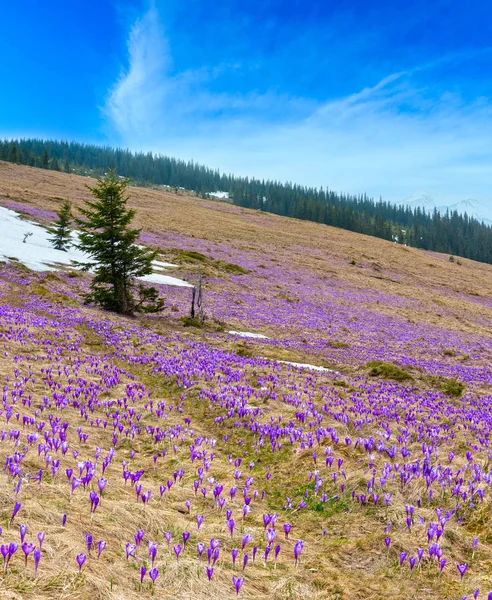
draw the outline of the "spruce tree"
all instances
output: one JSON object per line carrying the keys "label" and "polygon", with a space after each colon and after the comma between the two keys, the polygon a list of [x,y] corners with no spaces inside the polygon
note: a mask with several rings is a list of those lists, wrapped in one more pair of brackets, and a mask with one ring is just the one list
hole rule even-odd
{"label": "spruce tree", "polygon": [[66,252],[71,245],[70,238],[71,231],[70,226],[72,220],[71,207],[71,203],[65,199],[59,212],[57,213],[58,219],[48,231],[50,234],[50,240],[55,248]]}
{"label": "spruce tree", "polygon": [[152,273],[152,263],[158,253],[135,245],[141,230],[129,228],[136,212],[126,206],[128,198],[125,193],[130,180],[118,178],[112,170],[107,177],[98,179],[97,185],[91,191],[94,200],[87,200],[84,208],[80,209],[83,218],[77,218],[76,222],[80,230],[78,248],[88,256],[89,260],[84,263],[76,263],[86,271],[91,270],[94,274],[91,286],[91,293],[86,296],[86,301],[95,303],[107,310],[131,316],[136,312],[159,312],[164,308],[164,301],[158,297],[158,291],[152,287],[148,288],[135,284],[135,279]]}
{"label": "spruce tree", "polygon": [[41,158],[41,167],[45,169],[49,169],[49,157],[46,149],[44,151]]}
{"label": "spruce tree", "polygon": [[16,163],[18,162],[18,153],[17,146],[14,142],[9,150],[8,159],[9,162]]}

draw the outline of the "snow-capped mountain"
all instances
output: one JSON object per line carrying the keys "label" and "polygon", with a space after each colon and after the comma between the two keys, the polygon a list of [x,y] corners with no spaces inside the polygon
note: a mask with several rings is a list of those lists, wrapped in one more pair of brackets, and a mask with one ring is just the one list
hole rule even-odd
{"label": "snow-capped mountain", "polygon": [[413,208],[420,207],[424,208],[427,212],[432,211],[436,208],[443,214],[447,210],[452,211],[456,210],[460,215],[466,212],[468,216],[472,217],[487,224],[492,224],[492,200],[489,205],[484,202],[472,198],[468,198],[453,203],[437,194],[425,192],[423,193],[416,193],[403,199],[403,203]]}

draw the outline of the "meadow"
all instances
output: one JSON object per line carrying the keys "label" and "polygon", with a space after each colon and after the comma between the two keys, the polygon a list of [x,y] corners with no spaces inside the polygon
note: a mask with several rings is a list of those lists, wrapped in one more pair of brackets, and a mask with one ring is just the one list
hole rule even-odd
{"label": "meadow", "polygon": [[[69,268],[43,273],[30,271],[12,256],[0,265],[0,374],[3,398],[0,414],[1,493],[0,578],[1,598],[120,599],[146,598],[405,599],[486,599],[492,591],[491,466],[492,394],[492,266],[407,247],[313,223],[279,217],[167,190],[130,188],[130,205],[136,208],[142,243],[158,249],[161,260],[178,265],[169,273],[194,284],[203,273],[206,322],[203,327],[184,326],[190,303],[190,288],[161,286],[167,309],[162,315],[126,319],[82,304],[89,277]],[[90,178],[0,163],[0,204],[46,226],[65,198],[80,206],[89,195]],[[229,331],[258,334],[264,337],[241,337]]]}

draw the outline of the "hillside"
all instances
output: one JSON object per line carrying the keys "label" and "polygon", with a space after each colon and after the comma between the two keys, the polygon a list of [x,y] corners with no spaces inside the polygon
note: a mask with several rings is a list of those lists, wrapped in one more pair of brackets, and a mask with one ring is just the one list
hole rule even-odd
{"label": "hillside", "polygon": [[[492,265],[403,246],[324,225],[259,212],[227,204],[145,188],[130,188],[130,205],[136,209],[142,243],[160,249],[160,260],[175,264],[171,275],[194,284],[203,272],[208,323],[205,328],[183,327],[190,303],[190,288],[162,285],[167,308],[163,315],[129,320],[82,305],[81,296],[88,278],[66,267],[45,273],[30,271],[16,259],[0,264],[0,339],[3,403],[0,412],[0,459],[5,466],[2,476],[0,550],[8,558],[0,582],[2,598],[119,599],[236,597],[233,576],[243,598],[400,599],[486,598],[492,587],[491,497]],[[0,162],[0,205],[46,226],[65,198],[78,205],[90,196],[87,177]],[[27,526],[27,563],[21,546],[22,525]],[[42,546],[36,575],[33,551]],[[159,570],[153,585],[148,575],[153,566]],[[19,544],[9,560],[9,543]],[[238,336],[230,331],[264,337]]]}
{"label": "hillside", "polygon": [[462,205],[447,206],[441,202],[437,205],[429,195],[398,206],[379,197],[377,201],[365,194],[353,195],[330,189],[308,187],[289,182],[282,182],[226,174],[192,161],[187,162],[162,155],[80,143],[38,139],[0,140],[0,159],[13,163],[93,177],[102,176],[112,168],[118,175],[128,177],[138,186],[181,189],[198,196],[226,198],[236,206],[325,224],[391,241],[395,240],[408,246],[463,256],[475,260],[492,264],[492,226],[477,214],[475,205],[467,201]]}

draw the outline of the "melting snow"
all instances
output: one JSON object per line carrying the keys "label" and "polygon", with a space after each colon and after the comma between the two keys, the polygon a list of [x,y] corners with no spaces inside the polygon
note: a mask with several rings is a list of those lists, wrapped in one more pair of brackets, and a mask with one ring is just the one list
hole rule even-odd
{"label": "melting snow", "polygon": [[229,334],[234,335],[241,337],[251,338],[268,339],[267,336],[261,334],[248,332],[234,331],[228,331]]}
{"label": "melting snow", "polygon": [[327,372],[333,373],[337,373],[337,372],[331,369],[325,367],[312,365],[311,364],[299,363],[287,361],[277,360],[276,362],[289,365],[300,368],[304,368],[312,370]]}
{"label": "melting snow", "polygon": [[207,195],[220,199],[228,199],[229,197],[229,193],[224,191],[218,191],[216,192],[210,193]]}
{"label": "melting snow", "polygon": [[178,265],[170,263],[159,261],[154,261],[153,264],[153,266],[160,269],[168,267],[177,267]]}
{"label": "melting snow", "polygon": [[[72,266],[71,261],[84,261],[88,258],[73,246],[66,252],[58,250],[52,247],[47,230],[36,223],[21,219],[19,214],[11,210],[0,206],[0,256],[8,260],[14,258],[33,271],[54,271],[60,266]],[[157,273],[153,274],[139,278],[145,281],[159,284],[179,286],[192,287],[187,281]],[[156,266],[160,269],[166,266],[176,266],[156,260]],[[72,232],[72,237],[76,240],[77,236],[76,232]]]}
{"label": "melting snow", "polygon": [[156,273],[152,273],[152,274],[144,276],[138,279],[151,283],[184,287],[193,287],[192,284],[180,279],[173,277]]}

